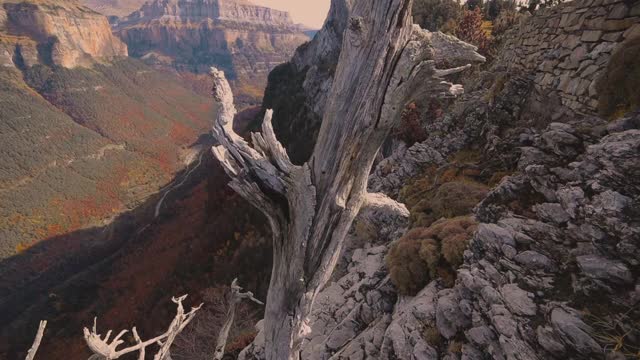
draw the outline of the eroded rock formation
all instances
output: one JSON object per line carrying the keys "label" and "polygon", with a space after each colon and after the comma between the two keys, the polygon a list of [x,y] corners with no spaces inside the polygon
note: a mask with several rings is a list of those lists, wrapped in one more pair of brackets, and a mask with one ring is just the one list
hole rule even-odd
{"label": "eroded rock formation", "polygon": [[73,1],[17,1],[9,0],[2,3],[0,9],[0,65],[5,66],[27,67],[40,63],[47,65],[57,65],[68,68],[79,66],[87,66],[95,61],[106,60],[127,56],[127,46],[111,33],[111,29],[105,17]]}
{"label": "eroded rock formation", "polygon": [[293,23],[288,13],[254,5],[247,0],[209,0],[189,1],[177,0],[165,1],[156,0],[147,3],[116,26],[117,33],[129,46],[132,55],[154,63],[174,67],[179,70],[205,75],[211,65],[223,68],[231,80],[238,80],[240,91],[259,98],[266,83],[267,75],[275,66],[286,61],[298,46],[309,40],[301,28]]}

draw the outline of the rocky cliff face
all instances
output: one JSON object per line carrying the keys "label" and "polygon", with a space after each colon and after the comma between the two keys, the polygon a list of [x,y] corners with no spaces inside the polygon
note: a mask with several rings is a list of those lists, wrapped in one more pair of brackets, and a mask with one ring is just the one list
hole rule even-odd
{"label": "rocky cliff face", "polygon": [[0,12],[0,64],[7,66],[31,66],[37,63],[49,65],[57,65],[68,68],[79,66],[87,66],[95,61],[108,60],[121,56],[127,56],[127,46],[112,35],[107,19],[103,16],[73,1],[49,1],[45,0],[19,1],[8,0],[3,2]]}
{"label": "rocky cliff face", "polygon": [[132,55],[154,63],[172,67],[182,71],[205,75],[211,65],[224,69],[228,76],[235,81],[238,92],[260,98],[265,85],[268,73],[277,65],[287,60],[298,46],[309,40],[299,27],[293,24],[288,13],[254,5],[247,1],[215,0],[205,0],[193,1],[173,0],[167,1],[157,0],[146,3],[141,9],[119,23],[116,28],[117,33],[128,45]]}
{"label": "rocky cliff face", "polygon": [[[346,27],[354,0],[332,1],[330,11],[323,27],[308,45],[299,47],[290,61],[277,67],[271,72],[263,103],[263,112],[267,109],[274,109],[273,125],[280,138],[286,144],[288,152],[294,162],[301,163],[308,159],[313,148],[320,126],[323,112],[332,83],[342,44],[342,35]],[[299,134],[309,135],[302,138]]]}
{"label": "rocky cliff face", "polygon": [[98,12],[107,16],[123,17],[127,16],[140,8],[147,0],[83,0],[83,3],[88,7]]}

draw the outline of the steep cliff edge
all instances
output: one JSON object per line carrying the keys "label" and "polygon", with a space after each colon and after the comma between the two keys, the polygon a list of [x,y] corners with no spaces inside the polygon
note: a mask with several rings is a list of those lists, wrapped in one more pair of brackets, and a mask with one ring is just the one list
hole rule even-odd
{"label": "steep cliff edge", "polygon": [[298,46],[309,40],[300,27],[294,25],[288,13],[254,5],[248,1],[226,0],[210,0],[186,1],[178,0],[164,1],[156,0],[144,4],[141,9],[118,23],[115,29],[118,35],[128,44],[131,55],[160,66],[174,68],[181,72],[196,74],[196,79],[207,79],[201,74],[206,74],[211,66],[221,67],[234,82],[237,92],[255,99],[261,99],[268,73],[277,65],[288,60]]}
{"label": "steep cliff edge", "polygon": [[37,63],[60,66],[70,68],[89,65],[95,61],[110,60],[116,57],[126,57],[128,54],[126,45],[112,34],[107,18],[73,1],[54,1],[40,0],[26,1],[8,0],[3,2],[0,11],[0,62],[4,65],[11,65],[19,67],[35,65]]}

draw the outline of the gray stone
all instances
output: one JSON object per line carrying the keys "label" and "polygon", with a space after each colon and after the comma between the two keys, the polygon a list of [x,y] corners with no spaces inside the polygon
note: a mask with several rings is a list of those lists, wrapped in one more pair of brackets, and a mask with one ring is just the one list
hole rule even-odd
{"label": "gray stone", "polygon": [[484,346],[490,344],[494,340],[495,336],[493,332],[489,327],[485,326],[481,326],[479,327],[475,327],[467,331],[466,334],[467,338],[477,345]]}
{"label": "gray stone", "polygon": [[589,65],[580,75],[581,77],[586,78],[596,73],[600,69],[598,66],[594,65]]}
{"label": "gray stone", "polygon": [[515,284],[508,284],[503,286],[500,290],[506,305],[512,312],[519,315],[532,316],[536,314],[537,308],[536,304],[532,301],[533,294],[521,289]]}
{"label": "gray stone", "polygon": [[609,42],[601,42],[603,43],[599,43],[589,54],[590,59],[597,59],[602,56],[603,53],[610,53],[615,48],[616,44],[617,43]]}
{"label": "gray stone", "polygon": [[616,42],[620,40],[622,38],[623,32],[611,32],[613,33],[608,33],[603,35],[602,39],[605,41],[612,42]]}
{"label": "gray stone", "polygon": [[575,49],[581,42],[580,41],[580,37],[575,35],[571,35],[567,36],[566,40],[562,41],[561,42],[563,46],[571,50]]}
{"label": "gray stone", "polygon": [[562,339],[572,348],[584,355],[593,355],[600,354],[602,350],[601,346],[589,335],[593,330],[581,320],[571,312],[568,311],[562,308],[556,308],[552,310],[551,317],[551,323]]}
{"label": "gray stone", "polygon": [[596,30],[586,30],[588,31],[584,31],[581,37],[581,40],[585,42],[596,42],[600,39],[602,35],[602,31]]}
{"label": "gray stone", "polygon": [[585,195],[583,190],[579,187],[571,187],[569,188],[563,188],[557,191],[556,194],[564,210],[568,213],[570,217],[574,218],[577,214],[577,209],[583,205],[585,199]]}
{"label": "gray stone", "polygon": [[609,19],[622,19],[626,17],[629,12],[629,10],[627,6],[623,3],[620,3],[612,7],[607,17]]}
{"label": "gray stone", "polygon": [[515,261],[528,269],[533,270],[553,271],[555,268],[553,261],[546,256],[537,252],[531,250],[527,250],[519,254],[515,257]]}
{"label": "gray stone", "polygon": [[508,245],[514,247],[516,246],[514,237],[508,230],[494,224],[489,224],[484,223],[480,224],[476,233],[475,238],[486,247],[492,249],[501,251],[503,245]]}
{"label": "gray stone", "polygon": [[461,330],[470,325],[470,317],[461,309],[460,302],[453,291],[444,291],[437,300],[436,323],[437,328],[441,335],[448,339],[452,338]]}
{"label": "gray stone", "polygon": [[606,212],[616,215],[620,213],[633,204],[633,200],[632,199],[617,192],[611,190],[607,190],[598,195],[594,197],[593,203],[595,208],[604,210]]}
{"label": "gray stone", "polygon": [[551,353],[557,355],[562,355],[566,350],[565,346],[563,345],[561,341],[558,341],[558,335],[554,333],[552,327],[545,327],[539,326],[536,330],[537,339],[539,344],[546,350]]}
{"label": "gray stone", "polygon": [[576,258],[578,264],[583,273],[590,278],[596,279],[615,284],[629,284],[633,283],[633,275],[627,266],[623,262],[608,259],[595,255],[584,255]]}
{"label": "gray stone", "polygon": [[601,28],[602,30],[607,31],[618,31],[625,30],[632,26],[633,25],[635,20],[631,18],[625,18],[627,19],[623,19],[617,20],[618,19],[607,20],[602,23]]}
{"label": "gray stone", "polygon": [[630,39],[638,37],[640,37],[640,24],[635,24],[626,31],[625,31],[623,35],[625,39]]}
{"label": "gray stone", "polygon": [[506,258],[509,259],[513,259],[517,254],[517,250],[513,247],[509,245],[505,245],[502,247],[502,251]]}
{"label": "gray stone", "polygon": [[517,334],[517,323],[511,316],[498,315],[491,318],[492,322],[499,334],[509,337],[512,337]]}
{"label": "gray stone", "polygon": [[565,223],[570,220],[570,216],[563,208],[561,204],[555,203],[544,203],[535,206],[535,210],[537,215],[542,219],[548,222],[552,222],[557,224],[561,224]]}

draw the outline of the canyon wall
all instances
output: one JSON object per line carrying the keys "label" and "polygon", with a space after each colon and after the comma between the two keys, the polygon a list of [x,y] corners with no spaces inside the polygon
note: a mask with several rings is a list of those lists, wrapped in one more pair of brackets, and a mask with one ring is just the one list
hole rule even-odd
{"label": "canyon wall", "polygon": [[51,1],[40,1],[20,2],[10,0],[3,2],[0,12],[0,64],[11,66],[31,66],[37,63],[43,63],[47,65],[57,65],[68,68],[79,66],[87,66],[97,60],[108,60],[118,57],[124,57],[128,55],[126,45],[112,34],[107,19],[103,16],[87,8],[70,1],[55,2]]}
{"label": "canyon wall", "polygon": [[206,74],[211,66],[222,68],[230,79],[234,80],[238,91],[261,99],[268,74],[275,66],[288,60],[298,46],[309,40],[301,28],[293,23],[288,13],[254,5],[247,1],[215,0],[186,1],[180,0],[161,1],[157,0],[145,4],[142,8],[116,25],[116,32],[128,45],[132,56],[139,57],[150,63],[174,68],[180,71],[198,74]]}
{"label": "canyon wall", "polygon": [[107,16],[124,17],[139,9],[147,0],[83,0],[83,3],[88,7]]}
{"label": "canyon wall", "polygon": [[562,104],[576,112],[593,113],[597,111],[598,103],[597,79],[605,70],[611,56],[623,41],[640,35],[640,3],[636,1],[608,0],[580,0],[562,4],[555,8],[542,9],[507,34],[502,56],[502,62],[511,68],[534,71],[535,77],[535,88],[542,100],[545,96],[558,96],[561,100]]}

